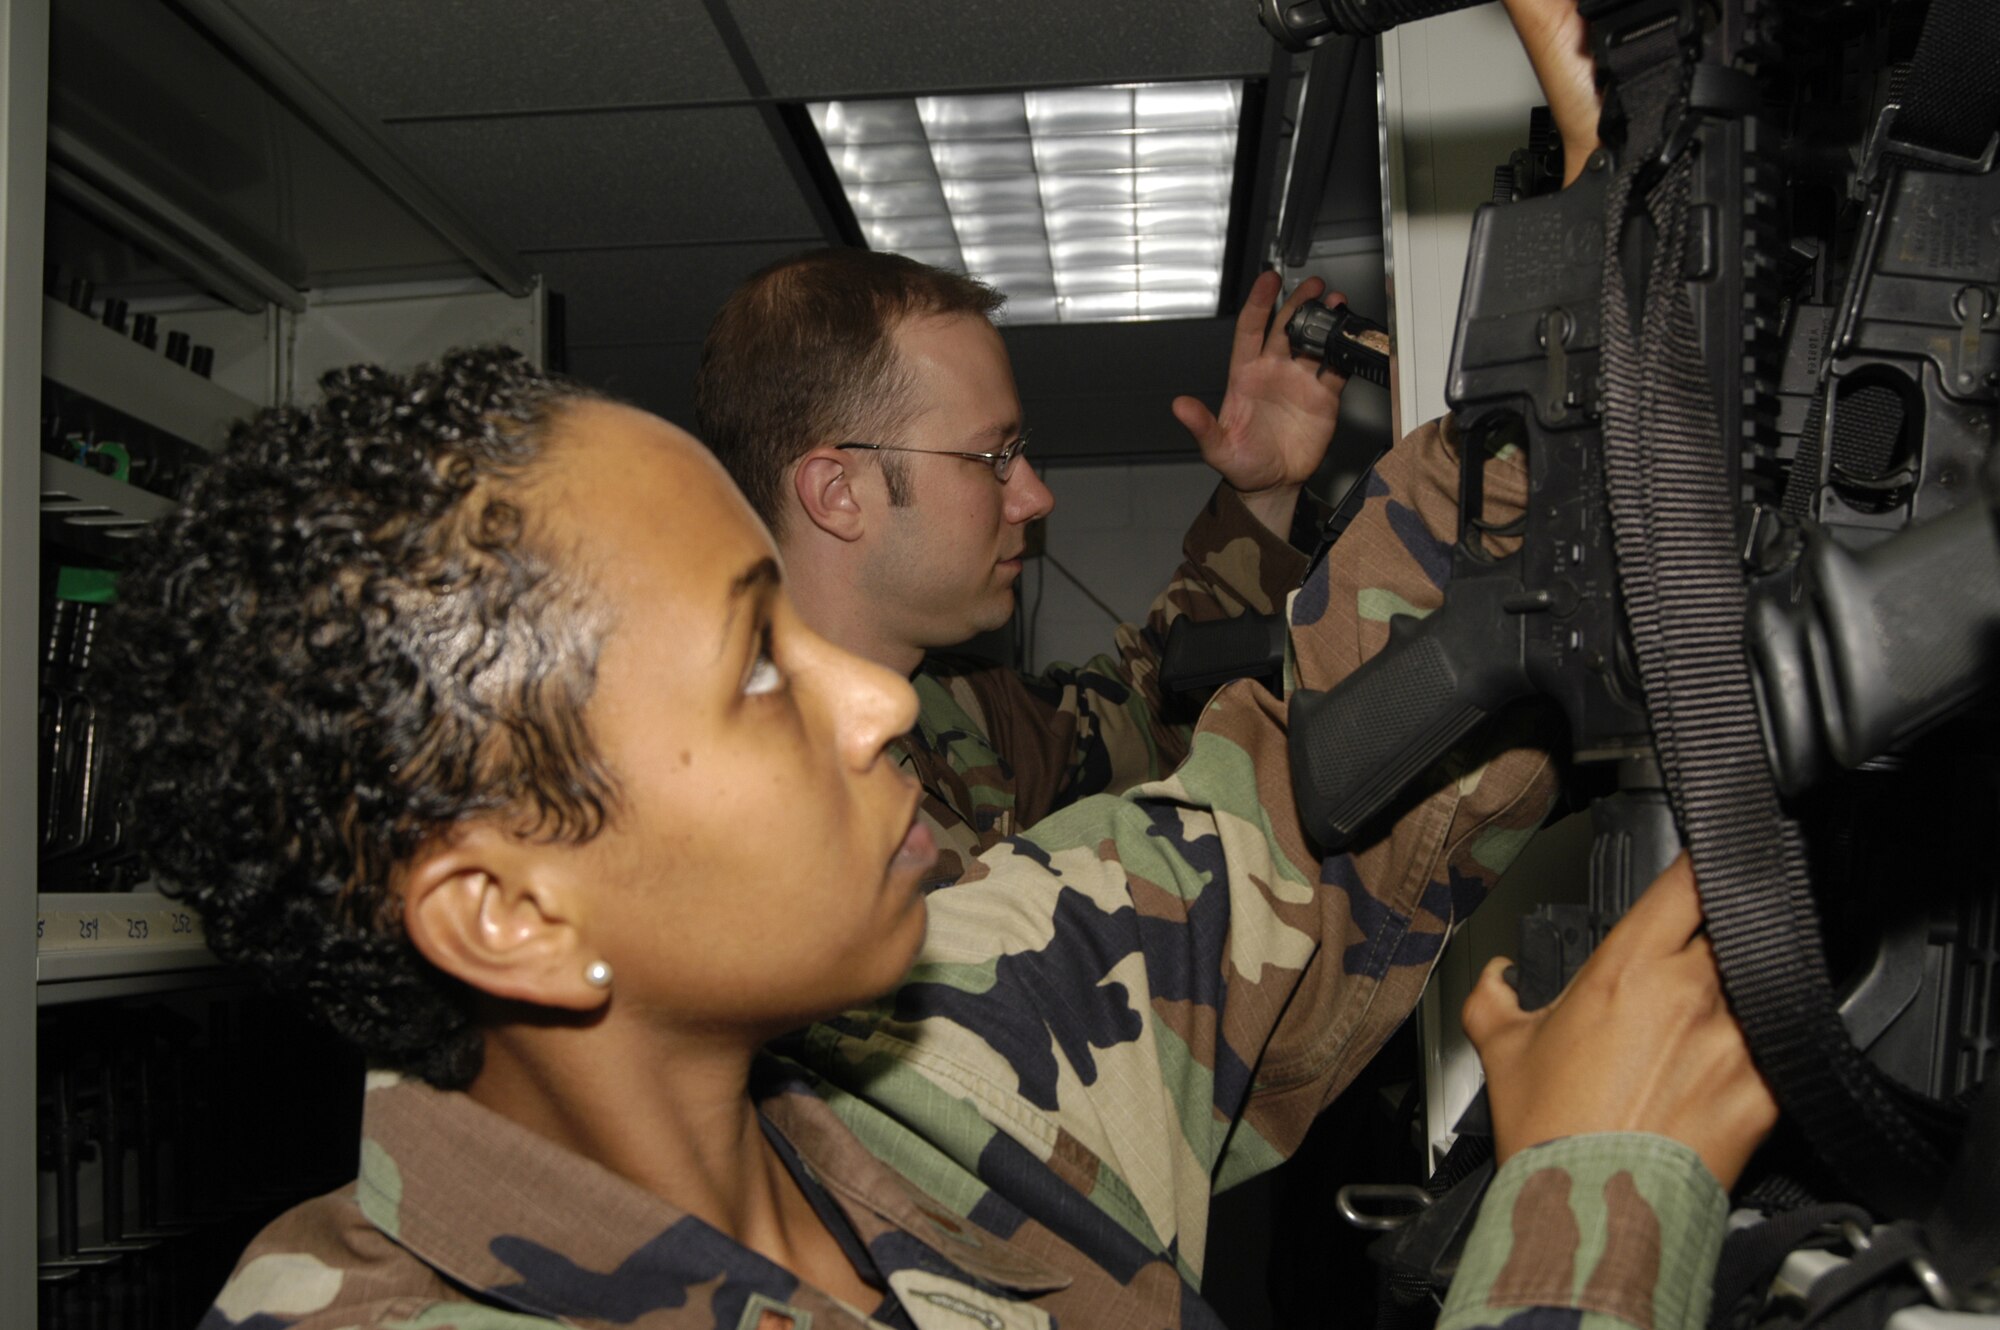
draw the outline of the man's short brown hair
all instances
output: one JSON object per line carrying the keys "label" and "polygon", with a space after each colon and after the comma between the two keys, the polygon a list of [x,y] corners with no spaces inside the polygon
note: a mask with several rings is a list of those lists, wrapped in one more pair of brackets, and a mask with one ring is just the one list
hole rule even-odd
{"label": "man's short brown hair", "polygon": [[773,534],[782,534],[786,477],[793,464],[811,448],[830,442],[878,442],[901,426],[910,408],[908,382],[889,338],[898,323],[905,318],[957,314],[991,316],[1005,297],[978,280],[893,254],[857,249],[819,249],[781,260],[750,276],[726,301],[704,339],[695,389],[696,431],[723,463]]}

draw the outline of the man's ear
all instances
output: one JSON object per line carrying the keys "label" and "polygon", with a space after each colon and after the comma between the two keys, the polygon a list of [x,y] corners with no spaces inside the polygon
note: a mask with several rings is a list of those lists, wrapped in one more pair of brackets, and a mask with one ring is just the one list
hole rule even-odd
{"label": "man's ear", "polygon": [[571,889],[549,858],[550,846],[522,840],[493,823],[479,822],[459,827],[426,843],[400,870],[395,887],[402,900],[404,929],[419,953],[440,970],[491,996],[546,1007],[587,1012],[603,1005],[609,993],[585,979],[590,964],[600,960],[579,931]]}
{"label": "man's ear", "polygon": [[865,532],[866,521],[861,497],[856,489],[848,455],[832,447],[823,446],[814,449],[803,457],[792,473],[793,488],[806,518],[813,526],[843,541],[857,541]]}

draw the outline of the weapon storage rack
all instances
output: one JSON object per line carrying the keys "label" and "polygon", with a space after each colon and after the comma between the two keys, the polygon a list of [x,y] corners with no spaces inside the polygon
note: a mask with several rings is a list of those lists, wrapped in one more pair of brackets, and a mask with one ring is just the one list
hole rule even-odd
{"label": "weapon storage rack", "polygon": [[[35,637],[43,645],[38,694],[38,897],[35,933],[38,1006],[147,992],[211,980],[216,966],[194,913],[138,881],[113,883],[87,866],[51,854],[51,824],[62,820],[50,806],[63,800],[65,781],[50,778],[52,729],[65,729],[64,703],[52,696],[56,627],[38,622]],[[42,303],[43,436],[52,427],[51,400],[84,403],[156,429],[169,438],[210,446],[220,444],[230,422],[258,406],[46,294]],[[164,495],[44,450],[38,452],[41,580],[46,583],[49,562],[118,565],[133,538],[172,505]],[[97,608],[66,599],[59,606],[70,616]]]}
{"label": "weapon storage rack", "polygon": [[[0,1082],[0,1326],[57,1329],[191,1324],[247,1235],[278,1209],[352,1175],[359,1063],[216,963],[194,911],[159,893],[127,846],[100,754],[115,753],[119,736],[94,722],[93,700],[80,668],[134,537],[165,512],[205,454],[223,446],[230,422],[308,390],[323,370],[360,357],[407,365],[464,343],[504,341],[541,358],[544,318],[540,283],[441,196],[310,72],[220,0],[0,0],[0,764],[0,1029],[15,1072]],[[237,137],[229,181],[203,181],[204,157],[159,138],[172,124]],[[123,42],[115,58],[155,76],[130,92],[95,66]],[[329,217],[302,199],[356,199],[354,216]],[[263,163],[263,178],[244,181],[244,163]]]}

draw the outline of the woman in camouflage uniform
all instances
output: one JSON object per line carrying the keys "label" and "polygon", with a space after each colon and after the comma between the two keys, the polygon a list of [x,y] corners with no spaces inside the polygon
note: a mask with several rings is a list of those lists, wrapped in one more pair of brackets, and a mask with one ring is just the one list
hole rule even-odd
{"label": "woman in camouflage uniform", "polygon": [[[205,1328],[457,1327],[1162,1326],[1215,1324],[1199,1292],[1212,1190],[1274,1164],[1411,1008],[1448,928],[1485,892],[1481,847],[1539,821],[1550,790],[1547,758],[1531,748],[1469,754],[1384,837],[1355,855],[1320,856],[1291,811],[1281,700],[1246,682],[1220,692],[1175,776],[1075,806],[986,854],[962,884],[926,899],[918,887],[935,849],[914,819],[916,788],[884,755],[915,713],[909,684],[820,640],[796,620],[770,538],[705,450],[667,423],[542,377],[506,353],[465,353],[401,379],[365,367],[329,376],[323,401],[252,421],[169,521],[124,599],[119,669],[138,735],[139,809],[163,874],[201,908],[217,950],[303,1001],[372,1059],[358,1181],[272,1224],[219,1295]],[[1492,977],[1472,1013],[1493,1065],[1503,1169],[1445,1319],[1453,1327],[1556,1314],[1671,1330],[1700,1324],[1729,1181],[1771,1113],[1716,990],[1686,874],[1652,896],[1554,1015],[1521,1016]],[[1456,475],[1449,432],[1429,430],[1391,455],[1354,537],[1302,593],[1293,618],[1298,681],[1327,687],[1380,641],[1361,589],[1435,604],[1408,516],[1437,530]]]}

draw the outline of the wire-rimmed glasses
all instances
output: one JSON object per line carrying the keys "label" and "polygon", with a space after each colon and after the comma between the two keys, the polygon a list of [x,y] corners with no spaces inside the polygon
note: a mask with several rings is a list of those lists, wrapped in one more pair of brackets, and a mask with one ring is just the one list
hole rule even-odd
{"label": "wire-rimmed glasses", "polygon": [[840,450],[886,451],[947,456],[985,463],[991,467],[997,480],[1004,484],[1008,478],[1014,460],[1022,454],[1028,443],[1028,435],[1024,432],[998,452],[988,452],[920,449],[909,447],[860,442],[845,442],[835,445]]}

